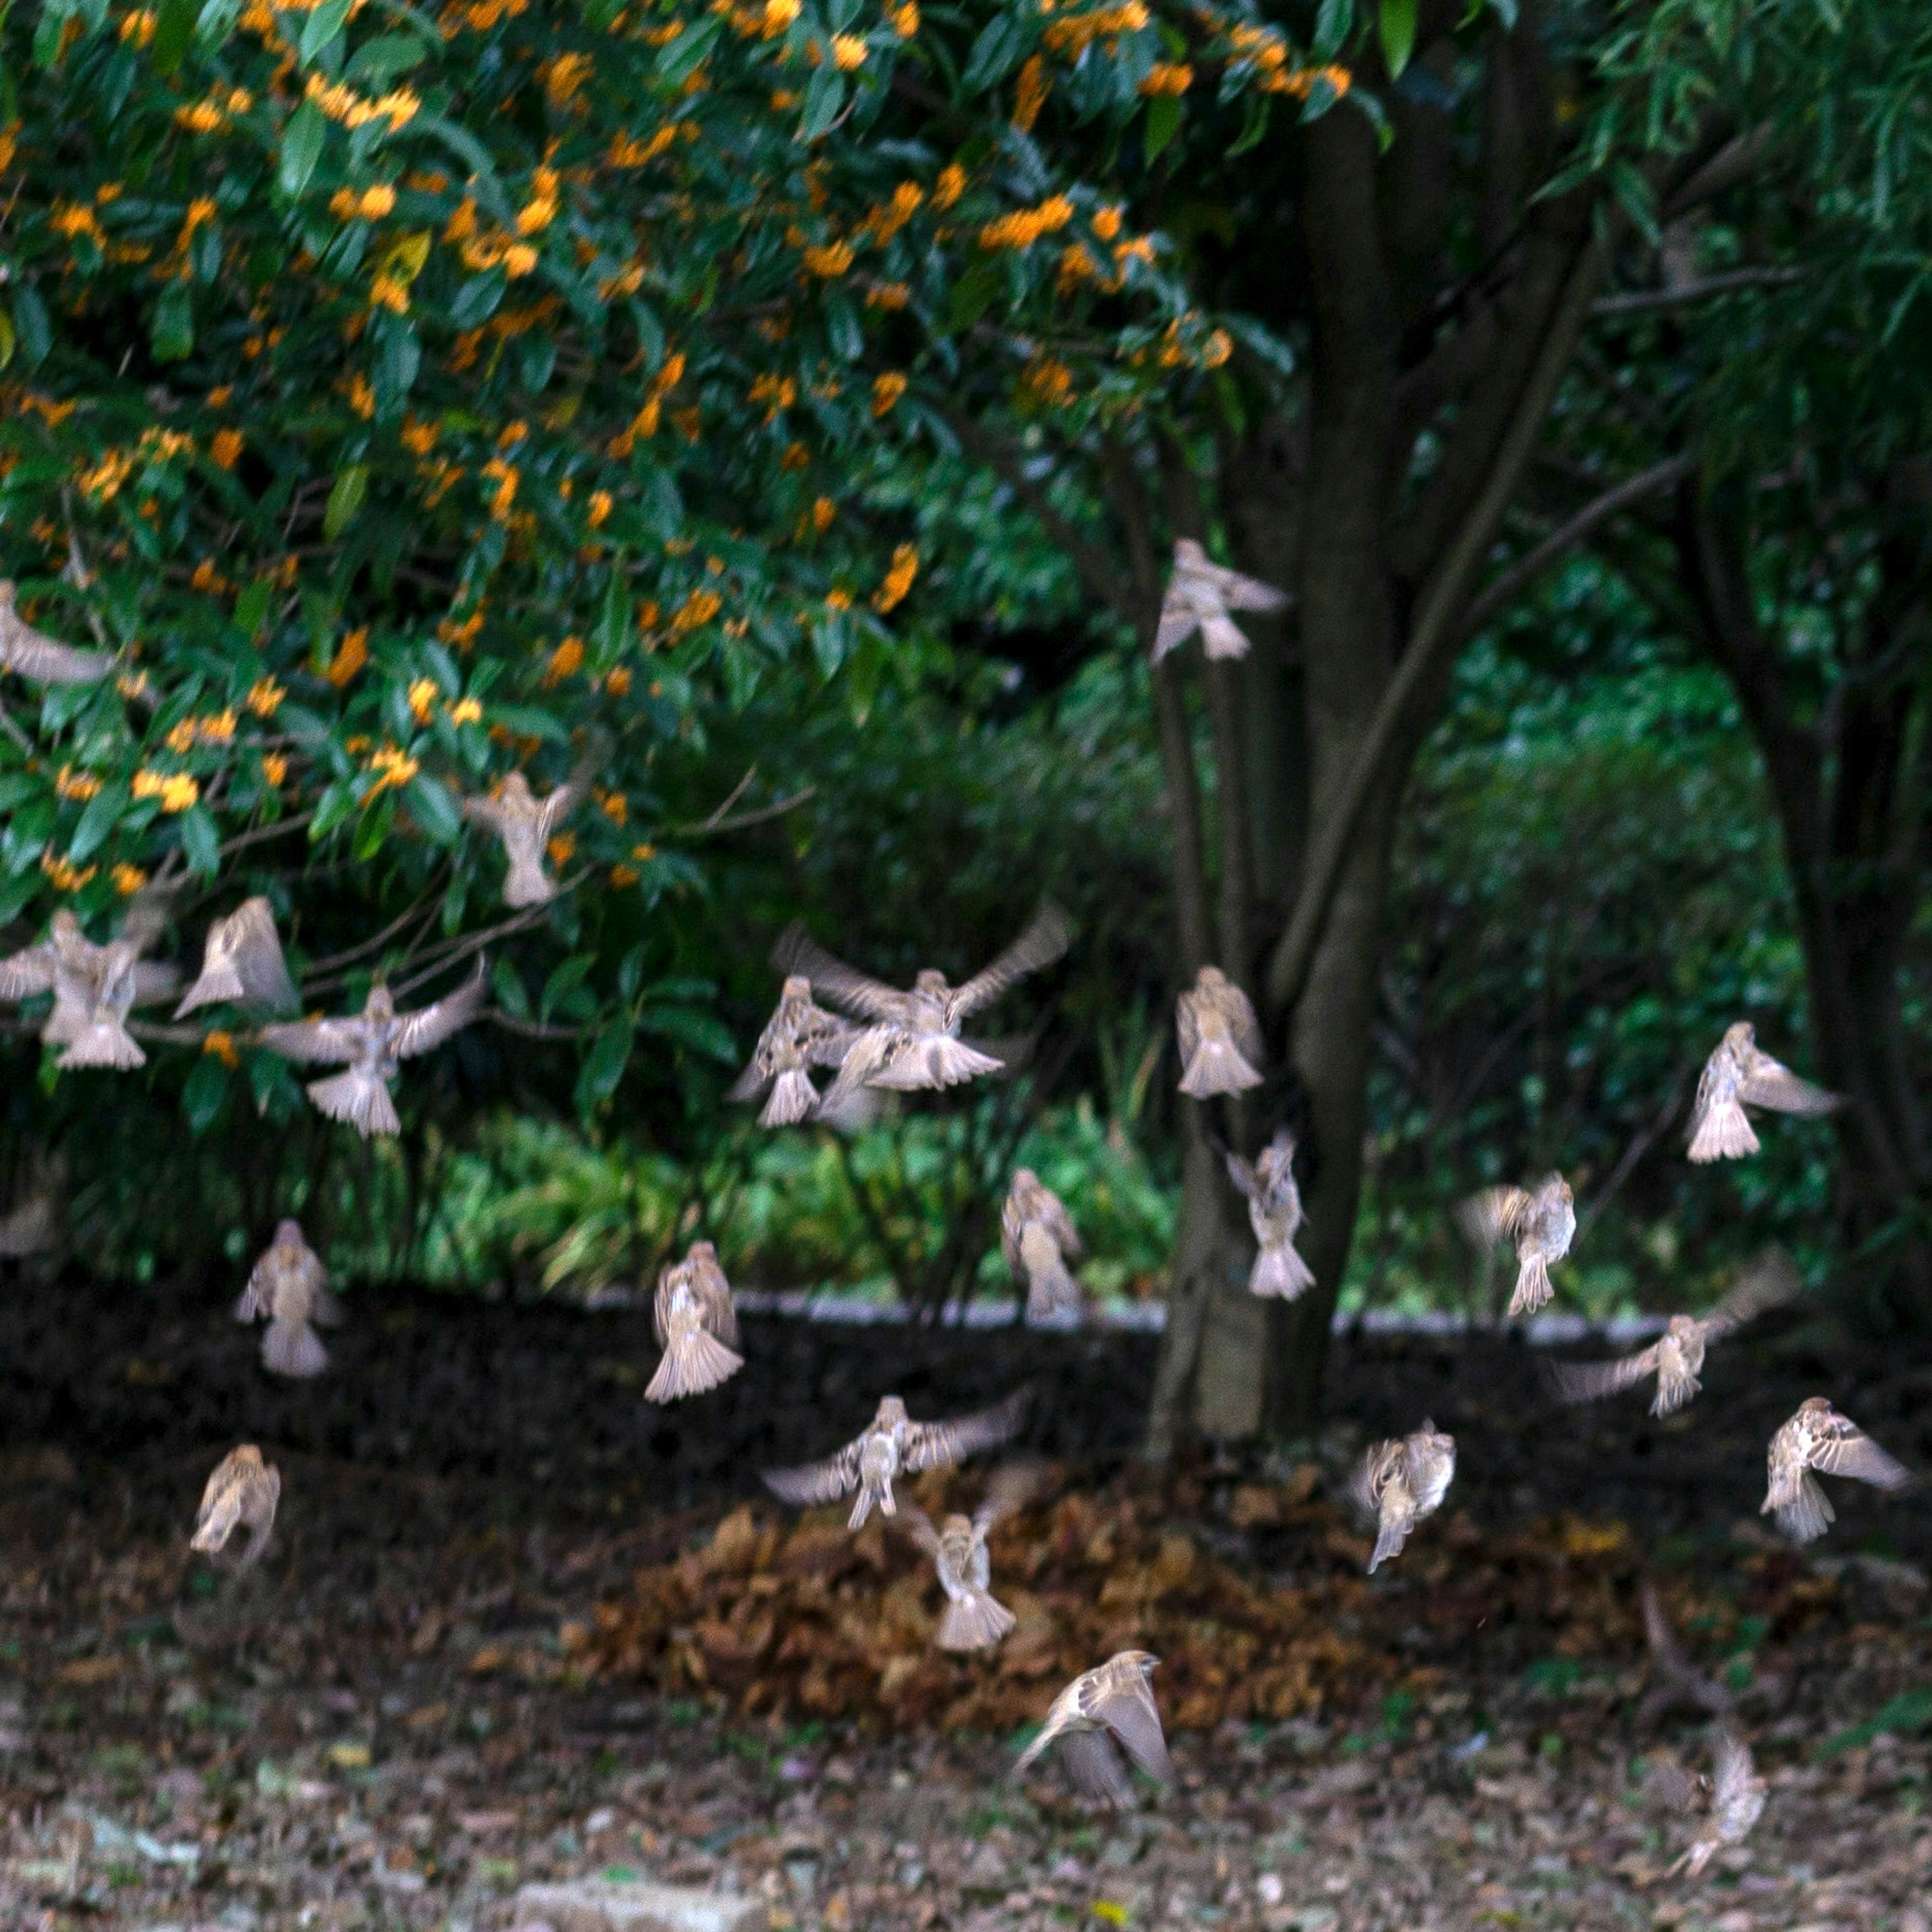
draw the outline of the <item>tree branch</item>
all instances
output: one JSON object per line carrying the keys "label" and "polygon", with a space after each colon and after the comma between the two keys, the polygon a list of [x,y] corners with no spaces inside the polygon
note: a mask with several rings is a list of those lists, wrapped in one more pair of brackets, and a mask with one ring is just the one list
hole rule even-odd
{"label": "tree branch", "polygon": [[1804,279],[1801,271],[1793,268],[1764,267],[1742,269],[1701,279],[1676,287],[1635,291],[1600,297],[1591,305],[1592,318],[1618,316],[1682,306],[1749,288],[1785,286]]}

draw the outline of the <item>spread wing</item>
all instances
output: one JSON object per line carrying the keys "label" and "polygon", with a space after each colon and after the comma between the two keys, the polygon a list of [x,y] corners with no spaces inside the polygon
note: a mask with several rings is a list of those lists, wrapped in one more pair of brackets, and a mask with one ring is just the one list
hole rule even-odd
{"label": "spread wing", "polygon": [[463,801],[463,816],[483,826],[488,830],[501,838],[510,820],[500,801],[486,794],[467,797]]}
{"label": "spread wing", "polygon": [[350,1062],[361,1058],[367,1050],[367,1032],[360,1016],[277,1023],[262,1028],[259,1037],[262,1044],[285,1058],[298,1062]]}
{"label": "spread wing", "polygon": [[1216,566],[1216,586],[1226,608],[1273,613],[1285,608],[1290,601],[1287,593],[1272,586],[1234,570]]}
{"label": "spread wing", "polygon": [[1097,1688],[1097,1694],[1081,1700],[1088,1716],[1107,1727],[1138,1768],[1161,1783],[1172,1781],[1172,1767],[1158,1712],[1148,1681],[1136,1670],[1129,1682],[1107,1680]]}
{"label": "spread wing", "polygon": [[1199,1045],[1199,1028],[1196,1006],[1197,994],[1190,990],[1184,992],[1177,997],[1176,1022],[1178,1044],[1184,1070],[1192,1062]]}
{"label": "spread wing", "polygon": [[109,653],[72,647],[44,634],[18,617],[14,609],[11,586],[8,586],[4,605],[0,607],[0,667],[31,680],[43,683],[78,684],[99,682],[111,670],[115,658]]}
{"label": "spread wing", "polygon": [[1769,1054],[1753,1047],[1748,1053],[1738,1090],[1739,1099],[1752,1105],[1787,1114],[1814,1116],[1831,1112],[1840,1104],[1840,1097],[1802,1079]]}
{"label": "spread wing", "polygon": [[652,1300],[652,1325],[656,1339],[660,1348],[668,1346],[669,1340],[668,1314],[674,1266],[668,1266],[662,1270]]}
{"label": "spread wing", "polygon": [[927,1555],[937,1560],[940,1554],[941,1544],[939,1533],[926,1514],[916,1505],[901,1501],[894,1520]]}
{"label": "spread wing", "polygon": [[812,1007],[800,1043],[807,1060],[812,1066],[835,1069],[842,1066],[857,1034],[857,1029],[835,1016]]}
{"label": "spread wing", "polygon": [[1125,1808],[1133,1804],[1134,1793],[1130,1777],[1118,1751],[1107,1732],[1097,1731],[1066,1731],[1056,1740],[1064,1767],[1076,1792],[1090,1801]]}
{"label": "spread wing", "polygon": [[1466,1238],[1478,1248],[1488,1248],[1504,1238],[1514,1238],[1522,1227],[1533,1206],[1532,1198],[1519,1186],[1499,1186],[1484,1190],[1466,1199],[1456,1210],[1456,1218]]}
{"label": "spread wing", "polygon": [[1228,988],[1229,996],[1226,1010],[1230,1034],[1243,1057],[1251,1063],[1258,1064],[1264,1058],[1264,1046],[1255,1010],[1245,991],[1230,982]]}
{"label": "spread wing", "polygon": [[1755,1777],[1753,1756],[1748,1746],[1727,1726],[1718,1729],[1713,1744],[1713,1809],[1720,1814],[1746,1798]]}
{"label": "spread wing", "polygon": [[1647,1770],[1647,1782],[1660,1798],[1674,1810],[1687,1813],[1698,1810],[1702,1792],[1701,1781],[1672,1760],[1660,1758],[1651,1760]]}
{"label": "spread wing", "polygon": [[866,1018],[880,1022],[902,1020],[905,1009],[905,994],[845,964],[813,940],[802,926],[795,924],[781,936],[773,950],[773,963],[782,970],[805,976],[820,996]]}
{"label": "spread wing", "polygon": [[1599,1363],[1550,1362],[1548,1366],[1548,1376],[1560,1399],[1572,1403],[1598,1400],[1636,1385],[1658,1372],[1661,1354],[1658,1344],[1621,1360]]}
{"label": "spread wing", "polygon": [[432,1005],[405,1016],[394,1038],[393,1050],[400,1058],[428,1053],[472,1022],[479,1014],[488,996],[484,976],[480,962],[478,973],[464,986]]}
{"label": "spread wing", "polygon": [[278,1011],[292,1008],[298,1004],[296,991],[287,968],[271,904],[266,897],[256,895],[248,898],[223,923],[224,944],[249,1004]]}
{"label": "spread wing", "polygon": [[1004,1465],[994,1471],[982,1503],[972,1519],[975,1531],[982,1538],[999,1520],[1026,1506],[1039,1491],[1045,1479],[1045,1470],[1036,1462],[1023,1462]]}
{"label": "spread wing", "polygon": [[150,885],[140,890],[130,902],[117,936],[121,942],[131,945],[137,952],[146,951],[160,939],[171,922],[175,893],[172,887]]}
{"label": "spread wing", "polygon": [[726,1276],[717,1264],[700,1258],[688,1262],[692,1270],[692,1285],[701,1302],[705,1324],[714,1337],[728,1346],[736,1346],[739,1338],[735,1308]]}
{"label": "spread wing", "polygon": [[1725,1334],[1772,1309],[1791,1301],[1802,1292],[1802,1282],[1792,1262],[1780,1248],[1771,1247],[1742,1273],[1735,1284],[1701,1324],[1707,1338]]}
{"label": "spread wing", "polygon": [[1042,1189],[1042,1222],[1059,1247],[1064,1258],[1071,1261],[1078,1258],[1082,1252],[1082,1242],[1064,1204],[1052,1190]]}
{"label": "spread wing", "polygon": [[1150,660],[1156,664],[1192,635],[1200,623],[1199,614],[1192,608],[1184,577],[1178,569],[1166,589],[1160,614]]}
{"label": "spread wing", "polygon": [[1005,1444],[1018,1431],[1027,1396],[1024,1390],[990,1408],[952,1420],[911,1425],[908,1431],[904,1466],[914,1473],[955,1463],[968,1456]]}
{"label": "spread wing", "polygon": [[1822,1437],[1814,1444],[1808,1460],[1812,1466],[1826,1474],[1861,1480],[1888,1490],[1905,1487],[1912,1480],[1910,1472],[1846,1418],[1834,1414]]}
{"label": "spread wing", "polygon": [[548,795],[542,802],[538,818],[538,834],[540,842],[547,843],[558,826],[568,818],[589,794],[592,769],[587,760],[580,762],[563,784]]}
{"label": "spread wing", "polygon": [[726,1100],[735,1102],[748,1102],[760,1097],[772,1078],[776,1070],[773,1064],[774,1024],[768,1024],[754,1049],[752,1055],[725,1094]]}
{"label": "spread wing", "polygon": [[133,1004],[140,1006],[170,998],[178,988],[181,976],[178,968],[171,964],[141,962],[133,968],[131,974],[134,986]]}
{"label": "spread wing", "polygon": [[0,1000],[20,1000],[53,989],[56,964],[50,948],[44,945],[32,947],[0,961]]}
{"label": "spread wing", "polygon": [[1054,962],[1065,953],[1071,941],[1072,927],[1068,916],[1055,905],[1043,905],[1016,940],[985,968],[954,991],[951,1000],[951,1013],[961,1018],[992,1002],[1020,980]]}
{"label": "spread wing", "polygon": [[1235,1189],[1246,1198],[1252,1202],[1259,1198],[1259,1184],[1253,1166],[1245,1159],[1230,1151],[1223,1154],[1227,1170]]}
{"label": "spread wing", "polygon": [[1010,1192],[1001,1210],[1001,1243],[1003,1256],[1010,1270],[1017,1276],[1024,1274],[1024,1260],[1021,1244],[1025,1218],[1016,1197]]}
{"label": "spread wing", "polygon": [[860,1482],[862,1437],[832,1456],[812,1464],[764,1471],[762,1478],[769,1489],[782,1500],[802,1508],[831,1502],[850,1493]]}

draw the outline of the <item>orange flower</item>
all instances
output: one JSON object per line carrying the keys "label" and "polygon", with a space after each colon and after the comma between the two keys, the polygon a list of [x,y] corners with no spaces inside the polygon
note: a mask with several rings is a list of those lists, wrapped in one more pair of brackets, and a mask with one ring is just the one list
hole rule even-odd
{"label": "orange flower", "polygon": [[965,171],[958,163],[953,163],[942,170],[935,182],[932,198],[935,207],[942,211],[950,209],[963,195],[968,182]]}
{"label": "orange flower", "polygon": [[614,500],[610,491],[600,489],[592,492],[589,498],[586,508],[586,522],[590,529],[599,530],[608,520],[613,507]]}
{"label": "orange flower", "polygon": [[853,71],[863,66],[867,59],[869,50],[865,40],[860,36],[847,34],[834,35],[832,44],[835,64],[839,71]]}
{"label": "orange flower", "polygon": [[568,636],[562,640],[551,654],[542,682],[546,688],[575,674],[581,667],[585,650],[581,640],[574,636]]}
{"label": "orange flower", "polygon": [[209,446],[210,459],[224,471],[232,470],[238,460],[244,446],[244,440],[240,432],[231,428],[224,428],[214,436]]}
{"label": "orange flower", "polygon": [[872,413],[875,418],[882,418],[890,412],[904,394],[908,386],[908,378],[901,372],[886,372],[876,377],[873,386]]}
{"label": "orange flower", "polygon": [[802,250],[802,259],[807,270],[814,275],[828,279],[843,274],[851,267],[854,253],[850,242],[842,239],[828,244],[807,247]]}
{"label": "orange flower", "polygon": [[286,692],[272,677],[264,676],[254,682],[244,701],[248,709],[256,716],[265,719],[272,717],[284,700]]}
{"label": "orange flower", "polygon": [[1194,76],[1192,66],[1184,63],[1156,62],[1139,84],[1138,91],[1144,97],[1178,97],[1188,91]]}
{"label": "orange flower", "polygon": [[1029,58],[1022,69],[1016,85],[1012,125],[1022,134],[1030,134],[1051,89],[1052,82],[1041,57],[1037,53]]}
{"label": "orange flower", "polygon": [[279,753],[264,754],[261,763],[265,778],[270,787],[279,789],[286,780],[289,760],[285,754]]}
{"label": "orange flower", "polygon": [[140,868],[125,862],[116,864],[112,869],[110,877],[118,892],[124,896],[130,896],[142,890],[148,882],[148,874]]}
{"label": "orange flower", "polygon": [[364,665],[368,658],[368,627],[364,625],[346,634],[337,649],[324,675],[328,682],[338,689],[344,688]]}
{"label": "orange flower", "polygon": [[412,680],[407,688],[406,701],[412,716],[418,724],[426,725],[431,721],[440,693],[434,681],[427,676]]}
{"label": "orange flower", "polygon": [[884,580],[872,601],[874,609],[881,614],[887,614],[904,600],[916,578],[920,562],[916,548],[909,543],[896,545]]}
{"label": "orange flower", "polygon": [[232,1070],[239,1066],[240,1058],[232,1034],[225,1030],[213,1030],[206,1036],[202,1044],[202,1051],[218,1058],[224,1065]]}

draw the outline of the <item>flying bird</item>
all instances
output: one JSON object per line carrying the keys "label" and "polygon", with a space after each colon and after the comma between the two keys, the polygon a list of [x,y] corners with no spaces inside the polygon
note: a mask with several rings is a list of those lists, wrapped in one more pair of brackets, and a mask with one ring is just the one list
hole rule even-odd
{"label": "flying bird", "polygon": [[1184,537],[1176,542],[1172,570],[1162,602],[1150,662],[1156,664],[1198,629],[1209,659],[1243,658],[1251,648],[1250,640],[1228,614],[1235,610],[1275,613],[1286,608],[1289,600],[1282,591],[1211,561],[1199,542]]}
{"label": "flying bird", "polygon": [[16,613],[15,586],[11,580],[0,578],[0,670],[10,671],[28,680],[43,683],[72,685],[97,682],[110,672],[116,660],[108,652],[78,649],[59,642],[30,626]]}
{"label": "flying bird", "polygon": [[1262,1036],[1255,1010],[1246,994],[1217,967],[1202,966],[1192,988],[1182,992],[1177,1000],[1177,1030],[1183,1070],[1179,1090],[1199,1100],[1216,1094],[1232,1094],[1262,1084],[1262,1077],[1255,1064],[1264,1057]]}
{"label": "flying bird", "polygon": [[1536,1312],[1552,1298],[1548,1268],[1568,1254],[1576,1226],[1571,1188],[1559,1174],[1551,1173],[1532,1190],[1504,1186],[1484,1190],[1461,1204],[1456,1217],[1467,1238],[1484,1251],[1505,1239],[1514,1246],[1519,1260],[1519,1275],[1507,1315],[1511,1318]]}
{"label": "flying bird", "polygon": [[1774,1514],[1780,1528],[1802,1545],[1823,1534],[1836,1514],[1814,1472],[1862,1481],[1888,1491],[1901,1490],[1912,1481],[1911,1473],[1822,1397],[1808,1398],[1772,1437],[1768,1453],[1768,1489],[1760,1514]]}
{"label": "flying bird", "polygon": [[102,946],[87,939],[76,916],[65,907],[54,912],[46,940],[0,962],[0,999],[18,1001],[51,990],[55,1003],[40,1031],[43,1042],[64,1048],[56,1063],[63,1069],[97,1066],[128,1070],[145,1064],[146,1055],[125,1029],[132,1007],[166,998],[179,982],[173,966],[146,962],[142,956],[166,929],[169,894],[150,888],[135,895],[116,938]]}
{"label": "flying bird", "polygon": [[288,1217],[278,1222],[272,1244],[258,1258],[234,1310],[236,1320],[244,1322],[266,1319],[268,1324],[260,1347],[262,1365],[273,1374],[305,1379],[320,1373],[328,1366],[328,1354],[313,1324],[333,1325],[340,1319],[339,1306],[328,1290],[326,1270],[320,1258],[308,1244],[299,1222]]}
{"label": "flying bird", "polygon": [[50,1195],[36,1194],[0,1217],[0,1258],[20,1258],[44,1252],[53,1246],[58,1232],[58,1216]]}
{"label": "flying bird", "polygon": [[710,1240],[693,1243],[682,1262],[666,1266],[660,1274],[653,1306],[653,1326],[664,1354],[644,1394],[648,1401],[664,1403],[710,1390],[726,1381],[744,1364],[732,1346],[738,1340],[736,1319],[728,1284]]}
{"label": "flying bird", "polygon": [[1669,1868],[1672,1874],[1682,1869],[1696,1878],[1721,1846],[1743,1843],[1766,1808],[1767,1781],[1756,1774],[1750,1750],[1728,1725],[1720,1725],[1712,1741],[1712,1776],[1694,1778],[1672,1761],[1660,1761],[1652,1772],[1652,1782],[1674,1808],[1700,1817],[1702,1825],[1697,1840]]}
{"label": "flying bird", "polygon": [[823,1106],[856,1084],[900,1090],[944,1088],[1003,1069],[1004,1061],[962,1040],[959,1030],[966,1017],[994,1002],[1021,980],[1052,964],[1064,954],[1071,940],[1072,926],[1064,913],[1051,904],[1042,907],[1016,941],[980,973],[956,988],[938,969],[922,969],[910,991],[892,988],[853,969],[821,948],[798,926],[781,937],[773,958],[783,970],[806,978],[817,995],[870,1024],[851,1044]]}
{"label": "flying bird", "polygon": [[1697,1164],[1758,1154],[1761,1144],[1744,1111],[1746,1105],[1801,1116],[1817,1116],[1840,1106],[1842,1098],[1805,1081],[1756,1046],[1754,1026],[1740,1022],[1728,1028],[1700,1074],[1693,1107],[1688,1158]]}
{"label": "flying bird", "polygon": [[245,1444],[231,1451],[214,1470],[205,1486],[190,1547],[211,1556],[223,1553],[237,1528],[246,1528],[250,1532],[249,1544],[236,1568],[243,1571],[253,1567],[265,1552],[274,1526],[280,1491],[280,1478],[276,1466],[265,1463],[258,1448]]}
{"label": "flying bird", "polygon": [[949,1604],[935,1639],[938,1647],[952,1652],[968,1652],[994,1646],[1014,1625],[1016,1618],[992,1596],[987,1536],[999,1520],[1024,1505],[1039,1486],[1040,1472],[1035,1466],[1020,1464],[995,1471],[982,1503],[972,1516],[951,1514],[938,1528],[916,1506],[906,1505],[901,1520],[920,1547],[932,1556]]}
{"label": "flying bird", "polygon": [[848,1526],[856,1530],[865,1523],[875,1505],[888,1518],[897,1512],[892,1486],[896,1477],[954,1465],[969,1455],[1002,1446],[1017,1432],[1024,1400],[1024,1390],[991,1408],[952,1421],[917,1423],[909,1420],[903,1400],[894,1395],[882,1398],[874,1419],[860,1437],[834,1456],[811,1465],[765,1471],[763,1480],[781,1499],[801,1507],[829,1503],[857,1490]]}
{"label": "flying bird", "polygon": [[1293,1300],[1314,1283],[1315,1276],[1292,1245],[1303,1217],[1302,1204],[1292,1166],[1295,1142],[1292,1133],[1282,1127],[1252,1164],[1229,1150],[1223,1154],[1232,1183],[1246,1199],[1250,1221],[1258,1244],[1258,1252],[1250,1276],[1250,1290],[1256,1295]]}
{"label": "flying bird", "polygon": [[1454,1476],[1456,1452],[1454,1437],[1436,1431],[1432,1420],[1425,1420],[1419,1430],[1404,1438],[1388,1440],[1370,1447],[1358,1466],[1351,1490],[1359,1513],[1377,1528],[1377,1540],[1367,1568],[1370,1573],[1399,1553],[1417,1525],[1440,1508]]}
{"label": "flying bird", "polygon": [[464,802],[464,816],[484,826],[500,839],[509,866],[502,892],[504,904],[514,909],[544,902],[555,896],[559,889],[545,868],[546,848],[557,829],[581,802],[589,789],[590,773],[581,764],[568,780],[540,800],[534,796],[523,772],[513,770],[505,778],[499,795],[472,796]]}
{"label": "flying bird", "polygon": [[372,986],[361,1015],[272,1024],[261,1030],[260,1040],[273,1051],[295,1062],[350,1062],[347,1072],[308,1084],[305,1090],[320,1111],[329,1118],[352,1124],[365,1139],[373,1133],[396,1134],[400,1124],[388,1090],[402,1060],[429,1052],[478,1018],[485,999],[485,981],[480,964],[478,974],[464,986],[429,1007],[399,1013],[388,987],[380,982]]}
{"label": "flying bird", "polygon": [[1736,1700],[1728,1688],[1698,1672],[1677,1637],[1652,1582],[1646,1578],[1642,1587],[1641,1601],[1651,1663],[1651,1680],[1639,1708],[1640,1722],[1652,1721],[1676,1706],[1694,1708],[1714,1716],[1726,1715],[1734,1709]]}
{"label": "flying bird", "polygon": [[1130,1649],[1078,1676],[1054,1698],[1040,1731],[1015,1764],[1014,1776],[1022,1774],[1051,1746],[1058,1744],[1060,1759],[1077,1792],[1088,1800],[1124,1809],[1133,1803],[1133,1789],[1121,1751],[1149,1777],[1163,1784],[1172,1780],[1172,1768],[1157,1707],[1148,1681],[1160,1660],[1148,1653]]}
{"label": "flying bird", "polygon": [[206,933],[202,970],[175,1011],[177,1020],[208,1004],[225,1004],[257,1008],[271,1012],[288,1012],[299,1005],[298,997],[286,966],[270,901],[259,894],[245,899],[235,912],[215,921]]}
{"label": "flying bird", "polygon": [[1036,1321],[1064,1311],[1078,1314],[1081,1305],[1079,1290],[1066,1264],[1083,1252],[1080,1238],[1064,1205],[1030,1168],[1016,1169],[1001,1214],[1003,1254],[1016,1279],[1025,1280],[1028,1289],[1027,1318]]}
{"label": "flying bird", "polygon": [[1661,1418],[1685,1406],[1701,1390],[1699,1378],[1708,1344],[1732,1333],[1757,1316],[1792,1299],[1802,1291],[1802,1282],[1788,1256],[1774,1248],[1746,1269],[1718,1306],[1706,1316],[1673,1315],[1664,1334],[1648,1348],[1618,1360],[1589,1364],[1552,1362],[1547,1370],[1562,1399],[1573,1403],[1592,1400],[1620,1391],[1655,1376],[1658,1386],[1649,1413]]}
{"label": "flying bird", "polygon": [[751,1059],[726,1095],[728,1100],[749,1102],[770,1092],[758,1122],[766,1127],[794,1124],[812,1118],[820,1099],[808,1070],[814,1067],[837,1068],[843,1063],[856,1031],[848,1022],[815,1005],[809,979],[794,974],[784,978],[778,1006],[762,1031]]}

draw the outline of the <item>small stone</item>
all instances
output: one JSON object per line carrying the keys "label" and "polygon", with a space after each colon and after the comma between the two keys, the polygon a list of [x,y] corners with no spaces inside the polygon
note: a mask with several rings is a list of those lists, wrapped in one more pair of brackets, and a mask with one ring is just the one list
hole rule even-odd
{"label": "small stone", "polygon": [[545,1922],[556,1932],[765,1932],[768,1909],[760,1899],[692,1888],[658,1885],[644,1881],[586,1879],[564,1882],[525,1885],[517,1894],[515,1926]]}

